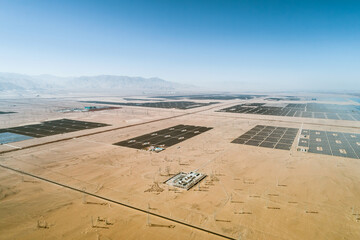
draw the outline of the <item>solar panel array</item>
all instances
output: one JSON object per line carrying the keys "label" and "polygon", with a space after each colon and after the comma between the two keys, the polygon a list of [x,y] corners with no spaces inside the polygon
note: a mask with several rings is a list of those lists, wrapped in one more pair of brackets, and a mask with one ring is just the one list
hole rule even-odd
{"label": "solar panel array", "polygon": [[280,127],[270,126],[258,125],[253,128],[231,142],[234,143],[241,144],[271,148],[287,150],[291,150],[290,149],[298,132],[298,128],[292,128]]}
{"label": "solar panel array", "polygon": [[128,147],[138,149],[145,149],[150,146],[166,148],[191,138],[202,133],[212,129],[212,128],[198,126],[184,125],[177,125],[172,127],[161,130],[140,136],[123,141],[113,144],[115,145]]}
{"label": "solar panel array", "polygon": [[100,127],[109,126],[108,124],[81,121],[66,119],[60,119],[58,120],[46,121],[39,124],[34,124],[22,126],[3,129],[0,129],[0,133],[8,132],[28,136],[38,138],[59,134],[78,131],[80,130],[91,129]]}
{"label": "solar panel array", "polygon": [[187,101],[172,101],[148,102],[141,103],[131,102],[117,102],[97,101],[83,101],[88,103],[105,104],[115,105],[132,106],[144,107],[161,108],[172,108],[186,110],[184,109],[189,109],[206,106],[218,103],[218,102],[201,103],[197,102]]}
{"label": "solar panel array", "polygon": [[297,117],[326,119],[341,120],[360,121],[360,117],[359,106],[347,105],[323,104],[312,103],[302,104],[288,104],[284,107],[278,106],[269,106],[264,103],[253,103],[249,104],[243,104],[237,105],[219,110],[223,112],[241,113],[279,116]]}
{"label": "solar panel array", "polygon": [[351,133],[335,132],[329,131],[311,130],[305,129],[302,130],[298,145],[300,147],[308,148],[308,152],[336,156],[340,156],[350,158],[355,158],[360,159],[360,134]]}
{"label": "solar panel array", "polygon": [[0,111],[0,114],[11,114],[16,112],[12,112]]}
{"label": "solar panel array", "polygon": [[256,95],[238,94],[203,94],[199,95],[178,95],[158,96],[153,96],[153,98],[160,98],[176,100],[183,99],[203,100],[229,100],[240,99],[245,100],[252,99],[258,97],[263,97],[266,95]]}

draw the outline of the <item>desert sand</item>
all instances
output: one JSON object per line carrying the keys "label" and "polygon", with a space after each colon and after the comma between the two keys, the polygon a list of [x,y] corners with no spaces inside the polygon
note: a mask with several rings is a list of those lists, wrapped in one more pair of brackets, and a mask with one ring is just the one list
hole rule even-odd
{"label": "desert sand", "polygon": [[[123,106],[119,109],[91,112],[62,113],[57,110],[66,107],[81,107],[87,104],[77,102],[84,99],[28,99],[1,101],[1,110],[16,110],[17,114],[0,115],[0,128],[10,127],[62,118],[111,124],[111,126],[23,141],[0,146],[0,165],[27,173],[150,212],[192,225],[187,226],[92,196],[2,167],[0,169],[0,239],[221,239],[225,238],[192,227],[205,229],[232,239],[284,239],[288,240],[319,239],[360,239],[360,160],[355,159],[300,152],[296,151],[296,139],[290,151],[264,148],[231,143],[231,141],[258,124],[319,130],[360,133],[360,122],[335,120],[225,113],[217,110],[244,102],[256,102],[260,100],[238,100],[222,101],[215,105],[185,110],[148,108]],[[168,148],[160,153],[155,153],[112,145],[117,142],[173,126],[179,124],[205,126],[213,129]],[[170,187],[163,182],[180,171],[188,172],[195,170],[208,175],[201,183],[188,191]],[[116,97],[104,97],[97,100],[117,101]],[[45,144],[32,147],[40,142]]]}

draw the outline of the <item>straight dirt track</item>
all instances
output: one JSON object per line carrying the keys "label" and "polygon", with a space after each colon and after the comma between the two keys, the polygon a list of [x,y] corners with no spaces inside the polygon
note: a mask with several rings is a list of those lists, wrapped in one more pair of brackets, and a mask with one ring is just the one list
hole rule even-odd
{"label": "straight dirt track", "polygon": [[57,185],[71,190],[91,196],[99,199],[119,205],[138,211],[144,213],[173,222],[179,224],[204,232],[223,238],[227,239],[236,240],[236,239],[225,235],[208,230],[194,225],[189,224],[185,222],[181,221],[171,218],[158,214],[139,208],[111,199],[95,194],[82,190],[51,180],[19,170],[0,164],[0,167],[16,172],[20,174],[26,175],[43,181]]}

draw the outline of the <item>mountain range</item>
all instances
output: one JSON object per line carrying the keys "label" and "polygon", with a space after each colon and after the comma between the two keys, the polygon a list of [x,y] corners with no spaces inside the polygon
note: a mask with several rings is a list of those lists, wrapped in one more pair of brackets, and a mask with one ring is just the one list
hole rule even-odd
{"label": "mountain range", "polygon": [[104,75],[92,76],[68,77],[59,77],[51,75],[27,75],[12,73],[0,73],[0,91],[10,91],[33,90],[105,90],[109,89],[114,90],[118,89],[123,90],[129,89],[134,90],[158,90],[163,91],[186,90],[192,88],[192,86],[182,84],[168,81],[158,78],[129,77],[129,76]]}

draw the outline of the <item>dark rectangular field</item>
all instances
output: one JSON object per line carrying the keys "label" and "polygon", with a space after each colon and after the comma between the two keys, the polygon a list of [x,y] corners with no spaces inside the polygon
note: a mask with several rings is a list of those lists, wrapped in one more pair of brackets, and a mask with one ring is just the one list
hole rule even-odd
{"label": "dark rectangular field", "polygon": [[39,124],[26,125],[22,126],[3,129],[0,129],[0,133],[8,132],[38,138],[59,134],[77,131],[87,129],[97,128],[99,127],[110,126],[107,124],[98,123],[64,119],[59,119],[61,120],[46,121]]}
{"label": "dark rectangular field", "polygon": [[268,106],[264,103],[253,103],[251,104],[242,104],[222,109],[218,112],[244,113],[249,114],[272,115],[277,116],[300,117],[307,118],[328,119],[339,120],[360,121],[360,112],[358,106],[352,105],[321,104],[316,103],[296,104],[288,104],[285,106]]}
{"label": "dark rectangular field", "polygon": [[355,158],[360,159],[360,134],[351,133],[335,132],[303,129],[305,130],[302,130],[298,145],[300,147],[304,147],[308,148],[308,152],[336,156],[340,156],[350,158]]}
{"label": "dark rectangular field", "polygon": [[283,97],[275,97],[265,98],[265,100],[272,101],[300,101],[301,99],[301,98],[293,96],[285,96]]}
{"label": "dark rectangular field", "polygon": [[117,102],[97,101],[83,101],[81,102],[100,104],[118,105],[129,106],[147,107],[158,108],[166,108],[183,109],[181,110],[189,109],[206,106],[218,103],[218,102],[201,103],[189,101],[170,101],[150,102],[141,103],[131,102]]}
{"label": "dark rectangular field", "polygon": [[151,146],[165,148],[169,147],[186,140],[207,131],[213,129],[211,128],[198,126],[184,125],[177,125],[172,127],[164,129],[158,131],[143,135],[113,144],[118,146],[122,146],[139,149],[145,149]]}
{"label": "dark rectangular field", "polygon": [[202,100],[231,100],[238,99],[245,100],[252,99],[258,97],[263,97],[266,95],[255,95],[237,94],[203,94],[199,95],[177,95],[159,96],[155,96],[152,98],[159,98],[176,100],[183,99]]}
{"label": "dark rectangular field", "polygon": [[0,114],[8,114],[17,113],[15,112],[10,112],[0,111]]}
{"label": "dark rectangular field", "polygon": [[298,132],[298,128],[292,128],[278,127],[270,126],[258,125],[253,128],[231,142],[234,143],[241,144],[271,148],[287,150],[291,150],[290,149]]}

